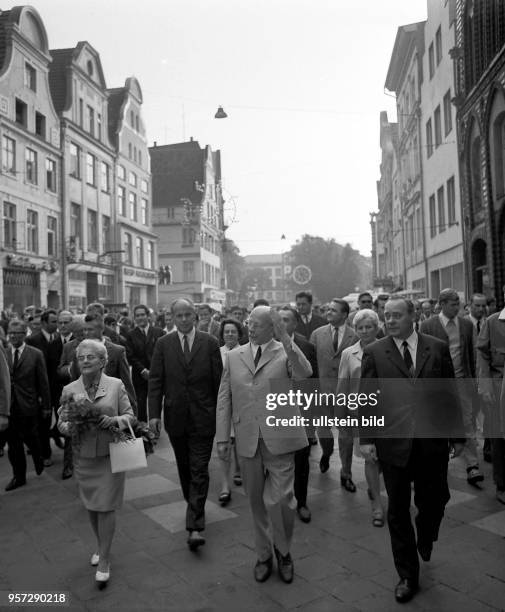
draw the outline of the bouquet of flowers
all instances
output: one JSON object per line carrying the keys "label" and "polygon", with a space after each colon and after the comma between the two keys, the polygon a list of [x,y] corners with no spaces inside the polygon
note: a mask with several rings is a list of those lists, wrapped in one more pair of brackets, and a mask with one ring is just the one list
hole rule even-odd
{"label": "bouquet of flowers", "polygon": [[136,438],[143,438],[144,447],[146,455],[153,454],[156,435],[149,427],[148,424],[135,418],[132,423],[132,428],[134,432]]}
{"label": "bouquet of flowers", "polygon": [[[103,414],[99,408],[95,407],[85,394],[76,394],[64,398],[62,401],[62,409],[66,411],[66,421],[69,423],[68,432],[72,439],[72,443],[75,448],[79,448],[80,443],[80,439],[83,433],[92,429],[96,429],[99,422]],[[113,436],[115,442],[128,440],[130,436],[115,425],[111,425],[104,430],[110,432]]]}

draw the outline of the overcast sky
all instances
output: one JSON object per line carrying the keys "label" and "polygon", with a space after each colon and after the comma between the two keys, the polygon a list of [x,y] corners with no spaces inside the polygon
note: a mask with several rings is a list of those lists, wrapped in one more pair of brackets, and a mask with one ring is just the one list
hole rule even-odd
{"label": "overcast sky", "polygon": [[[88,40],[100,54],[108,88],[122,86],[127,76],[137,76],[144,94],[143,115],[147,125],[149,145],[180,142],[192,136],[202,146],[209,144],[213,150],[221,149],[226,215],[232,222],[227,233],[245,254],[279,252],[290,247],[303,233],[332,237],[342,243],[349,242],[367,256],[371,250],[369,213],[377,207],[376,182],[379,176],[379,112],[387,109],[391,121],[395,119],[394,99],[384,94],[384,84],[397,27],[426,19],[426,0],[234,0],[42,0],[31,3],[39,11],[47,30],[50,48],[74,47],[78,41]],[[229,119],[213,119],[218,105],[223,105]]]}

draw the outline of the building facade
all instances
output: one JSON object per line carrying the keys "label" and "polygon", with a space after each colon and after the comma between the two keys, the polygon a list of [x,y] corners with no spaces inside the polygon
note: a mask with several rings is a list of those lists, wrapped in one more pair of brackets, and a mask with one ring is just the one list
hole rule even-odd
{"label": "building facade", "polygon": [[31,7],[26,6],[0,12],[0,130],[1,146],[0,201],[2,213],[2,226],[0,256],[0,303],[20,314],[26,305],[57,307],[62,303],[61,263],[63,259],[60,206],[61,188],[61,156],[58,118],[49,93],[48,75],[51,59],[45,27],[37,11]]}
{"label": "building facade", "polygon": [[421,88],[421,113],[424,130],[422,152],[423,199],[425,224],[425,235],[427,266],[427,294],[436,298],[442,288],[451,287],[460,293],[462,299],[465,294],[463,243],[456,127],[456,109],[453,103],[455,93],[454,78],[454,68],[450,53],[455,41],[455,0],[441,3],[437,0],[429,0],[427,20],[425,26],[425,52],[423,60],[424,79]]}
{"label": "building facade", "polygon": [[116,153],[112,190],[116,195],[116,205],[113,217],[116,221],[110,236],[111,242],[102,246],[115,263],[117,275],[115,303],[123,303],[131,307],[140,303],[155,307],[158,302],[157,290],[158,285],[156,236],[152,231],[152,209],[150,163],[145,127],[141,112],[143,99],[140,85],[136,78],[132,77],[126,80],[124,87],[109,89],[109,136]]}
{"label": "building facade", "polygon": [[[251,307],[255,300],[260,298],[265,299],[272,304],[285,304],[293,301],[294,293],[290,284],[288,289],[288,283],[291,279],[291,266],[287,262],[286,254],[261,254],[259,255],[248,255],[244,257],[245,263],[245,277],[249,280],[247,290],[247,306]],[[301,291],[305,287],[300,287]]]}
{"label": "building facade", "polygon": [[223,266],[222,245],[224,236],[223,213],[223,201],[221,189],[221,160],[219,151],[213,152],[210,147],[201,148],[192,138],[189,142],[160,146],[155,145],[149,149],[151,160],[153,207],[153,227],[158,237],[159,283],[159,303],[166,307],[175,297],[188,297],[197,303],[207,303],[219,311],[226,304],[226,284]]}
{"label": "building facade", "polygon": [[85,41],[78,43],[75,48],[51,50],[53,60],[49,73],[52,98],[60,119],[60,139],[62,151],[61,192],[62,221],[66,259],[63,269],[63,285],[64,301],[70,308],[81,309],[89,302],[96,301],[113,304],[117,271],[115,263],[109,253],[117,250],[113,235],[114,201],[112,188],[115,153],[109,140],[108,121],[108,94],[99,55],[91,45]]}
{"label": "building facade", "polygon": [[502,287],[505,281],[505,3],[461,0],[456,1],[456,43],[451,52],[456,72],[456,94],[461,194],[465,253],[467,264],[466,280],[469,292],[481,292],[494,297],[503,305]]}

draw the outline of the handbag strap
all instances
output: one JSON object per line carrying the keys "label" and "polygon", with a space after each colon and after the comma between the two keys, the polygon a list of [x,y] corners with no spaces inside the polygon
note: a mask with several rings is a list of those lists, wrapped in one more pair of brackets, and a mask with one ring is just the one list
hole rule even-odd
{"label": "handbag strap", "polygon": [[132,427],[130,419],[128,417],[128,421],[127,421],[129,429],[131,433],[133,439],[134,438],[135,440],[135,435]]}

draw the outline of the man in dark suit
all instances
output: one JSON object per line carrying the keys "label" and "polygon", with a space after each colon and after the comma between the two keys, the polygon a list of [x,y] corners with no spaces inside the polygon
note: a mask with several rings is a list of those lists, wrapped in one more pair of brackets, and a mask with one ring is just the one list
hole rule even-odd
{"label": "man in dark suit", "polygon": [[[315,330],[311,335],[310,342],[315,345],[322,392],[335,393],[342,351],[356,342],[358,338],[354,332],[347,324],[350,309],[348,304],[344,299],[335,298],[328,304],[327,317],[328,324]],[[341,484],[348,492],[356,492],[356,487],[352,480],[351,468],[352,464],[353,440],[352,429],[348,427],[340,427],[338,432],[339,452],[341,463]],[[320,469],[322,473],[328,472],[330,459],[334,449],[334,440],[331,428],[326,426],[318,427],[318,436],[322,451],[320,462]],[[324,414],[329,417],[333,417],[333,406],[325,408]]]}
{"label": "man in dark suit", "polygon": [[61,396],[62,386],[57,376],[57,370],[62,350],[62,345],[57,332],[58,316],[55,310],[49,309],[43,312],[41,316],[41,329],[26,338],[26,344],[30,345],[38,349],[43,353],[51,395],[51,413],[48,418],[42,419],[39,424],[39,437],[41,445],[41,449],[45,467],[52,466],[51,454],[50,439],[52,437],[59,448],[63,448],[59,432],[56,427],[51,430],[51,425],[52,413],[56,411],[59,407],[59,401]]}
{"label": "man in dark suit", "polygon": [[[311,513],[307,505],[307,495],[310,466],[309,462],[311,445],[309,444],[303,448],[295,451],[295,465],[294,488],[295,497],[297,501],[297,513],[301,521],[307,523],[311,521]],[[285,325],[287,333],[294,342],[300,349],[311,365],[312,371],[311,379],[318,378],[317,358],[315,346],[302,335],[295,331],[299,318],[299,314],[295,309],[290,306],[285,306],[280,309],[279,313]],[[305,381],[298,381],[295,383],[296,389],[309,393],[315,391],[314,383],[308,382],[310,378]],[[311,425],[305,429],[309,439],[315,436],[314,427]],[[311,414],[307,411],[301,416],[311,419]]]}
{"label": "man in dark suit", "polygon": [[4,448],[6,441],[6,433],[8,425],[8,418],[10,413],[11,395],[11,386],[9,369],[6,358],[5,350],[0,343],[0,457],[4,455]]}
{"label": "man in dark suit", "polygon": [[296,307],[300,316],[296,329],[297,333],[301,334],[308,340],[309,340],[313,331],[319,327],[325,326],[326,322],[324,318],[312,311],[313,297],[309,291],[301,291],[295,295]]}
{"label": "man in dark suit", "polygon": [[151,363],[154,347],[158,339],[165,334],[163,330],[150,324],[149,317],[149,309],[144,305],[139,305],[134,308],[133,314],[136,326],[127,336],[126,347],[128,360],[132,367],[132,380],[136,392],[138,405],[138,417],[140,421],[148,421],[147,408],[148,382]]}
{"label": "man in dark suit", "polygon": [[474,331],[472,323],[468,319],[458,315],[460,308],[460,301],[457,292],[452,289],[443,289],[439,295],[440,313],[422,322],[421,327],[421,332],[438,338],[448,344],[455,372],[455,376],[458,380],[458,388],[461,392],[460,400],[465,427],[466,439],[465,447],[462,454],[466,462],[467,480],[469,484],[474,485],[482,481],[484,477],[479,468],[476,439],[474,407],[476,403],[475,367],[474,338]]}
{"label": "man in dark suit", "polygon": [[26,484],[26,458],[24,448],[25,443],[31,452],[37,476],[42,473],[44,466],[38,433],[38,427],[41,419],[50,416],[50,389],[43,355],[41,351],[25,343],[26,333],[26,324],[18,320],[14,320],[9,323],[8,330],[11,346],[7,352],[7,360],[9,367],[11,379],[11,403],[8,429],[6,434],[8,445],[8,457],[13,469],[13,477],[4,490],[10,491]]}
{"label": "man in dark suit", "polygon": [[[458,439],[464,428],[457,394],[450,380],[454,378],[453,365],[447,344],[437,339],[414,331],[415,312],[413,303],[409,300],[392,298],[386,303],[385,314],[388,336],[365,347],[363,355],[360,393],[375,394],[379,404],[375,406],[371,400],[368,406],[360,409],[360,417],[385,416],[385,426],[374,430],[360,430],[360,449],[366,459],[380,460],[389,501],[388,519],[394,562],[401,580],[394,591],[396,600],[402,603],[411,599],[419,588],[419,568],[418,551],[424,561],[430,561],[433,543],[437,538],[446,503],[450,497],[447,479],[450,434],[454,434],[455,455],[461,452],[464,440]],[[417,546],[410,515],[411,485],[413,480],[415,491],[414,501],[418,509],[416,520],[417,534]]]}
{"label": "man in dark suit", "polygon": [[151,429],[159,433],[161,428],[161,413],[164,409],[164,424],[174,450],[183,494],[187,503],[186,528],[189,533],[188,546],[193,552],[206,541],[201,533],[205,527],[205,505],[209,484],[208,466],[211,455],[216,424],[216,404],[222,370],[222,360],[217,339],[209,334],[195,329],[197,311],[189,299],[178,299],[171,305],[177,332],[168,334],[158,340],[155,346],[149,373],[148,403]]}

